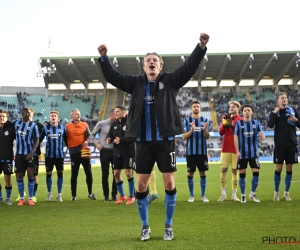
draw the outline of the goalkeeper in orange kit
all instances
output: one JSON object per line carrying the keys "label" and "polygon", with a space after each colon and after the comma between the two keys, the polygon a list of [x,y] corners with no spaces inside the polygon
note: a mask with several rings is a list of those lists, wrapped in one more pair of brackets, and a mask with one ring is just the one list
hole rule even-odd
{"label": "goalkeeper in orange kit", "polygon": [[242,118],[238,113],[241,106],[239,102],[235,101],[229,101],[229,114],[227,114],[222,117],[222,121],[219,129],[219,133],[223,138],[221,156],[221,173],[220,178],[222,193],[218,201],[225,201],[227,198],[226,190],[227,182],[227,175],[228,167],[231,166],[232,172],[232,181],[231,179],[232,187],[232,191],[231,200],[235,201],[239,201],[236,195],[238,179],[237,172],[236,150],[234,146],[234,137],[233,135],[235,123],[240,120],[242,120]]}

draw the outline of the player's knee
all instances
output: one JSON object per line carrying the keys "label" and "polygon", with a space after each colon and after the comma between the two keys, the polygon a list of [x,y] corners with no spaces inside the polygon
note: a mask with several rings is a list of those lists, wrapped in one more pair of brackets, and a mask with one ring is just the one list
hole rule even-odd
{"label": "player's knee", "polygon": [[120,179],[121,174],[119,173],[121,172],[115,172],[114,175],[115,179]]}
{"label": "player's knee", "polygon": [[201,177],[205,177],[206,176],[205,171],[201,171],[199,172]]}
{"label": "player's knee", "polygon": [[277,164],[276,166],[276,170],[277,172],[281,172],[282,170],[283,165],[281,164]]}
{"label": "player's knee", "polygon": [[28,168],[27,170],[27,174],[28,178],[34,178],[34,170],[32,168]]}
{"label": "player's knee", "polygon": [[24,173],[16,173],[16,177],[19,179],[23,179],[24,177]]}
{"label": "player's knee", "polygon": [[188,172],[187,176],[193,178],[194,174],[194,172]]}
{"label": "player's knee", "polygon": [[292,170],[292,166],[294,165],[290,164],[286,164],[286,170],[287,172],[291,172]]}
{"label": "player's knee", "polygon": [[127,179],[131,179],[133,177],[132,174],[133,173],[126,173],[126,177]]}
{"label": "player's knee", "polygon": [[146,191],[148,188],[148,182],[146,182],[139,180],[137,184],[137,188],[138,192],[146,192]]}
{"label": "player's knee", "polygon": [[173,180],[168,180],[164,181],[164,186],[166,190],[173,190],[175,188],[175,184]]}

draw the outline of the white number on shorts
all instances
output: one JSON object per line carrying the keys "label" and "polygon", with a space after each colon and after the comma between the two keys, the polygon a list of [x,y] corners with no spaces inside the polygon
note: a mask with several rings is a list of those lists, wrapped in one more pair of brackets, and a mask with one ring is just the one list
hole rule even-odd
{"label": "white number on shorts", "polygon": [[176,163],[176,157],[175,159],[176,155],[175,157],[175,152],[171,152],[169,155],[171,156],[171,166],[174,167],[175,167]]}

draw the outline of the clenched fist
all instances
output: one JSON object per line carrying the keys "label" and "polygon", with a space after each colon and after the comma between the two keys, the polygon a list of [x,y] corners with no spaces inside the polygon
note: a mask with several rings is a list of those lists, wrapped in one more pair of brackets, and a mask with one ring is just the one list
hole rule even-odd
{"label": "clenched fist", "polygon": [[200,46],[203,50],[204,48],[208,42],[210,37],[209,35],[205,33],[201,33],[200,36],[199,41],[200,39]]}
{"label": "clenched fist", "polygon": [[106,56],[107,54],[107,48],[105,44],[103,44],[98,47],[98,51],[101,56]]}

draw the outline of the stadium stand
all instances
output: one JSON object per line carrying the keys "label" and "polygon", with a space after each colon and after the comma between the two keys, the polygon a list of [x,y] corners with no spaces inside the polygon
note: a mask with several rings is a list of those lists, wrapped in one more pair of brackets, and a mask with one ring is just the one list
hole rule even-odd
{"label": "stadium stand", "polygon": [[[210,120],[210,132],[217,132],[222,116],[228,112],[228,102],[235,99],[242,104],[251,103],[255,109],[254,117],[259,120],[264,130],[271,130],[267,126],[268,116],[276,104],[276,97],[279,92],[284,92],[288,95],[289,103],[299,111],[300,91],[299,92],[300,78],[299,69],[295,63],[299,58],[297,51],[287,51],[285,52],[265,52],[225,53],[208,54],[201,64],[191,80],[187,85],[196,87],[181,88],[178,94],[177,102],[182,118],[190,115],[190,105],[193,100],[200,100],[202,109],[201,114]],[[5,86],[0,89],[0,106],[10,112],[10,121],[20,117],[20,109],[25,106],[30,106],[35,109],[35,118],[42,122],[48,120],[49,110],[56,109],[60,112],[61,122],[66,124],[69,120],[70,110],[77,108],[81,111],[82,117],[92,127],[99,120],[106,119],[108,110],[117,105],[124,104],[127,108],[130,104],[130,95],[114,89],[109,89],[108,83],[104,78],[102,71],[97,62],[97,57],[44,57],[39,60],[41,70],[36,76],[43,76],[45,88],[36,89],[28,87],[11,90]],[[113,56],[108,57],[115,68],[124,74],[137,75],[143,74],[142,61],[143,55],[119,56]],[[183,61],[188,59],[188,55],[162,55],[165,61],[162,73],[170,72],[182,65]],[[217,155],[222,144],[222,138],[218,136],[209,140],[209,153],[212,158]],[[268,145],[262,144],[261,155],[268,156],[272,154],[272,143]],[[185,142],[179,138],[177,152],[181,156],[185,156]],[[244,80],[253,82],[252,87],[241,84]],[[78,86],[80,82],[84,89],[73,88],[72,84]],[[51,66],[55,65],[56,71],[47,71]],[[229,82],[232,81],[233,85],[223,85],[223,82]],[[270,86],[264,86],[265,81],[272,82]],[[289,82],[290,85],[282,85],[282,82]],[[118,59],[118,65],[114,64],[114,59]],[[65,87],[55,90],[58,85]],[[17,96],[15,91],[22,91]],[[95,88],[96,96],[91,90]],[[94,85],[98,87],[89,88]]]}

